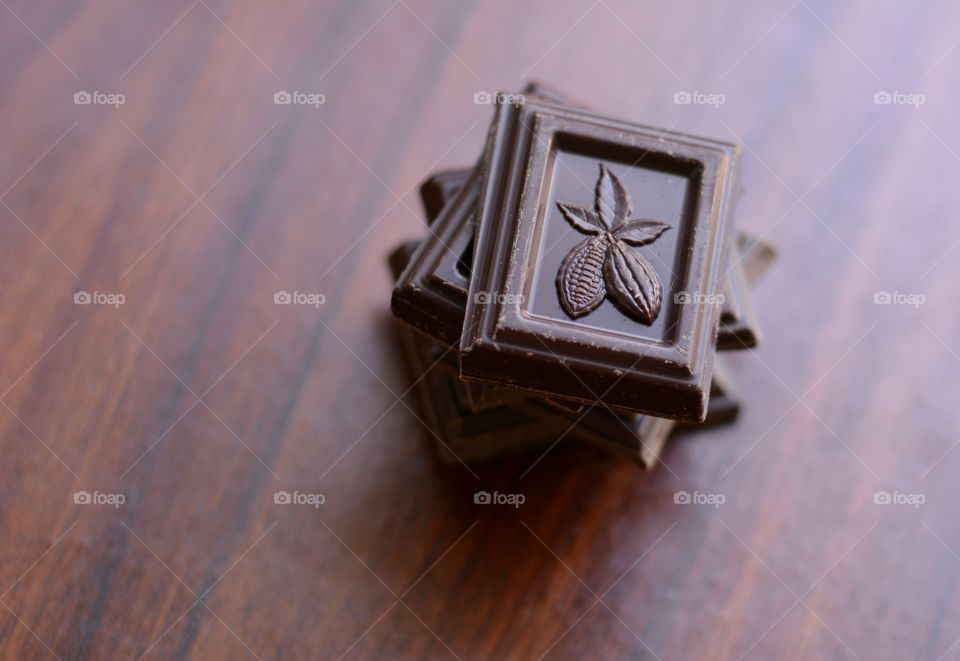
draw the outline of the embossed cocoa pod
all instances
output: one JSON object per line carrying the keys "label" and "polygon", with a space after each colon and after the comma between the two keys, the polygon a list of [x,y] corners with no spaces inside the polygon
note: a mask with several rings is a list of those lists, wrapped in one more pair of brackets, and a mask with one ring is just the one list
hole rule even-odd
{"label": "embossed cocoa pod", "polygon": [[642,257],[620,241],[614,241],[607,251],[604,267],[604,273],[607,290],[611,298],[628,316],[648,325],[652,323],[658,315],[661,307],[662,289],[659,279],[651,265]]}
{"label": "embossed cocoa pod", "polygon": [[561,304],[568,315],[575,319],[592,311],[603,301],[607,290],[604,283],[603,268],[608,249],[608,243],[604,236],[594,236],[584,240],[572,249],[563,260],[558,271],[557,284]]}
{"label": "embossed cocoa pod", "polygon": [[558,202],[557,206],[566,221],[579,232],[593,236],[576,245],[564,259],[557,277],[557,285],[562,308],[574,319],[587,314],[598,307],[608,291],[616,304],[630,317],[649,325],[658,316],[661,303],[661,285],[651,266],[627,245],[643,246],[653,242],[671,227],[659,221],[639,218],[631,220],[632,204],[629,194],[619,180],[604,164],[600,164],[600,173],[595,189],[595,211],[573,203]]}

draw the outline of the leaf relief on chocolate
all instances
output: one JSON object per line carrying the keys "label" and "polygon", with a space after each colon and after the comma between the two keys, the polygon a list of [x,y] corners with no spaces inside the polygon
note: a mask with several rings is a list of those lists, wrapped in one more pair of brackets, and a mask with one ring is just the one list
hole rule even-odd
{"label": "leaf relief on chocolate", "polygon": [[600,173],[595,189],[594,209],[558,201],[557,206],[568,224],[587,237],[572,248],[562,261],[557,276],[557,287],[561,305],[568,316],[575,319],[593,312],[607,296],[626,315],[644,324],[652,324],[659,314],[662,301],[662,286],[653,266],[634,249],[650,244],[670,228],[666,223],[648,219],[631,219],[632,205],[629,194],[619,180],[604,164],[600,164]]}

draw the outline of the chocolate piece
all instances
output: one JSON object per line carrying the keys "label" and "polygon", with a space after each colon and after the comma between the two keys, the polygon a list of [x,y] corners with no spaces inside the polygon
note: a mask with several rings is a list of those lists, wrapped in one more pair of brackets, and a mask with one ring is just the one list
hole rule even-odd
{"label": "chocolate piece", "polygon": [[[461,376],[588,402],[603,401],[606,405],[685,421],[702,421],[706,413],[718,321],[719,272],[724,262],[727,207],[737,149],[734,145],[640,126],[530,98],[511,104],[498,104],[484,160],[485,178],[474,261],[461,344]],[[563,309],[555,281],[566,256],[572,253],[586,279],[575,284],[581,302],[601,301],[576,321]],[[615,289],[616,306],[604,298],[593,274],[602,262],[604,294]],[[670,230],[651,243],[651,222],[668,224]],[[469,186],[456,198],[451,208],[468,198]],[[579,215],[582,226],[571,228],[570,214]],[[657,300],[654,278],[662,283],[663,293]],[[623,191],[633,198],[633,210]]]}
{"label": "chocolate piece", "polygon": [[[757,346],[760,336],[748,286],[751,280],[746,277],[746,269],[758,261],[769,264],[775,254],[772,249],[762,241],[758,244],[746,234],[740,233],[731,247],[721,306],[720,326],[717,341],[717,350],[738,350]],[[421,187],[424,206],[427,210],[427,224],[432,226],[436,218],[428,209],[439,207],[438,214],[449,204],[470,180],[471,169],[460,169],[439,172],[427,179]],[[465,244],[458,242],[462,249],[457,255],[458,273],[469,273],[472,265],[473,245],[472,238]],[[461,222],[472,222],[474,217],[471,213],[460,216]],[[455,320],[451,316],[449,327],[463,323],[461,317]],[[421,279],[425,290],[429,285],[429,278],[425,273]],[[469,285],[468,278],[464,277],[463,286],[465,292]],[[425,191],[429,191],[432,199],[428,202]],[[746,258],[749,250],[752,259]],[[753,257],[754,247],[757,255]]]}

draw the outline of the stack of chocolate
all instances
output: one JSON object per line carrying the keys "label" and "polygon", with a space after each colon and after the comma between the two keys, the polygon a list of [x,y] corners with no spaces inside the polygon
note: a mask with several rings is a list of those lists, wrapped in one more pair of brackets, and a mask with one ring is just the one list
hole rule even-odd
{"label": "stack of chocolate", "polygon": [[421,186],[429,231],[424,241],[402,245],[389,256],[396,280],[392,298],[393,313],[405,323],[400,330],[426,421],[442,457],[449,462],[482,460],[522,450],[583,441],[621,452],[652,468],[669,437],[680,428],[732,422],[740,408],[716,351],[754,348],[759,338],[748,289],[775,257],[771,247],[734,231],[730,210],[738,148],[732,144],[639,125],[593,113],[536,83],[518,95],[498,95],[484,153],[474,169],[439,172]]}

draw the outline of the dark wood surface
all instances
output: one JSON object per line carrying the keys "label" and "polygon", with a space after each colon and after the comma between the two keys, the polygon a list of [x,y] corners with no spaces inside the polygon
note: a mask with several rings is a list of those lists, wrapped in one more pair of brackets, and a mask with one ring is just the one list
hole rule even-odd
{"label": "dark wood surface", "polygon": [[[852,2],[429,2],[425,0],[308,2],[3,0],[0,4],[0,439],[0,642],[3,658],[387,658],[932,659],[960,657],[960,528],[957,524],[960,336],[956,283],[960,274],[960,124],[956,121],[960,72],[960,11],[954,3]],[[743,143],[738,223],[775,243],[782,257],[756,290],[765,343],[734,358],[732,371],[748,404],[734,427],[676,438],[653,474],[593,450],[570,447],[467,469],[439,465],[430,452],[393,334],[385,254],[397,241],[425,233],[415,186],[433,168],[469,165],[479,152],[491,107],[472,102],[476,92],[515,89],[533,77],[619,116]],[[480,489],[525,495],[520,508],[473,505]],[[320,108],[273,104],[282,90],[325,94]],[[318,307],[274,305],[280,290],[324,294]],[[74,104],[78,91],[124,94],[120,107]],[[325,494],[322,506],[274,504],[277,491]],[[120,306],[74,304],[78,291],[124,295]],[[924,295],[922,306],[874,304],[881,291]],[[679,491],[723,496],[720,507],[674,504]],[[919,106],[874,103],[882,91],[926,95]],[[724,95],[722,106],[674,103],[682,91]],[[124,496],[119,506],[74,503],[79,491]],[[883,490],[921,506],[874,504]]]}

